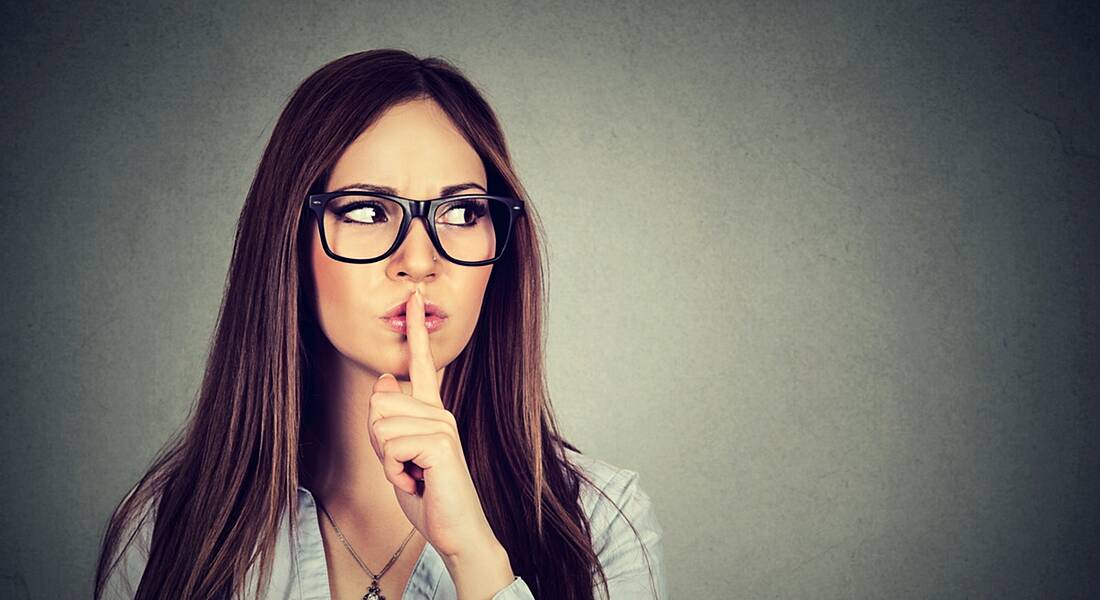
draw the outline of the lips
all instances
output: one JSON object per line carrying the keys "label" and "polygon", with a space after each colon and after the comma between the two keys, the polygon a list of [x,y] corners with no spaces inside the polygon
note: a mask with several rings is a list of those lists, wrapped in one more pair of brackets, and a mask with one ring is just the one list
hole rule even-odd
{"label": "lips", "polygon": [[[405,315],[407,298],[393,306],[383,314],[381,318],[388,319]],[[442,307],[425,298],[425,316],[435,316],[443,318],[448,316]]]}

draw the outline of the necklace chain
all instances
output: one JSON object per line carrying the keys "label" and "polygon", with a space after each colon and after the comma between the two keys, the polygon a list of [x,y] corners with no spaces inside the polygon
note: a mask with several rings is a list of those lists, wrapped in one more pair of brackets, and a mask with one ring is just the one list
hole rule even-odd
{"label": "necklace chain", "polygon": [[373,598],[380,600],[385,600],[385,597],[380,595],[381,590],[378,585],[378,581],[394,563],[400,554],[411,539],[416,530],[415,526],[382,570],[377,574],[373,573],[363,562],[348,542],[335,522],[331,515],[320,501],[316,500],[317,504],[322,510],[333,527],[338,537],[362,569],[370,575],[373,581],[366,595],[364,595],[364,600],[369,600]]}

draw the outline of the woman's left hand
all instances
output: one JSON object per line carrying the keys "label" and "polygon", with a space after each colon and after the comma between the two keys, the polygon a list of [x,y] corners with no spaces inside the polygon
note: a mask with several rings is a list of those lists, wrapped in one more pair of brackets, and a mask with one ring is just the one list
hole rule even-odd
{"label": "woman's left hand", "polygon": [[454,557],[473,548],[490,548],[500,545],[485,515],[467,465],[453,414],[444,407],[441,397],[420,294],[412,293],[406,304],[406,334],[410,351],[409,374],[412,387],[412,395],[404,394],[391,374],[383,374],[374,385],[370,401],[369,426],[371,444],[382,463],[387,480],[393,484],[399,504],[409,520],[429,543],[445,558]]}

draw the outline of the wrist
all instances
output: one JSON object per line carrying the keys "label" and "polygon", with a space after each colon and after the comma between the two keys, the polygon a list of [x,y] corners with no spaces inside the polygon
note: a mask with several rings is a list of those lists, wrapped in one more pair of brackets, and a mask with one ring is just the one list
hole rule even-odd
{"label": "wrist", "polygon": [[460,554],[443,556],[444,563],[451,576],[460,600],[490,600],[498,592],[512,583],[515,578],[506,549],[494,537],[491,541],[471,545]]}

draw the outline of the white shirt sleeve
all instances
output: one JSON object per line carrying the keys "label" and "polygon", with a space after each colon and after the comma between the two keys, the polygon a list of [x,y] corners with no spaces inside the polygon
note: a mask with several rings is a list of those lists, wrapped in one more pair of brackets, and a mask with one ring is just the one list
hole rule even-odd
{"label": "white shirt sleeve", "polygon": [[492,600],[534,600],[534,596],[524,580],[520,576],[516,576],[511,584],[497,592],[492,598]]}
{"label": "white shirt sleeve", "polygon": [[[609,600],[665,600],[668,596],[663,564],[662,530],[649,495],[638,486],[639,476],[637,472],[621,468],[601,489],[617,504],[622,514],[605,498],[597,493],[590,517],[593,547],[607,579]],[[532,593],[522,578],[517,576],[512,583],[495,594],[492,600],[534,600]],[[594,581],[594,598],[601,598],[603,591],[599,581]],[[626,519],[627,517],[637,531],[637,536]],[[648,554],[648,566],[643,552]]]}

